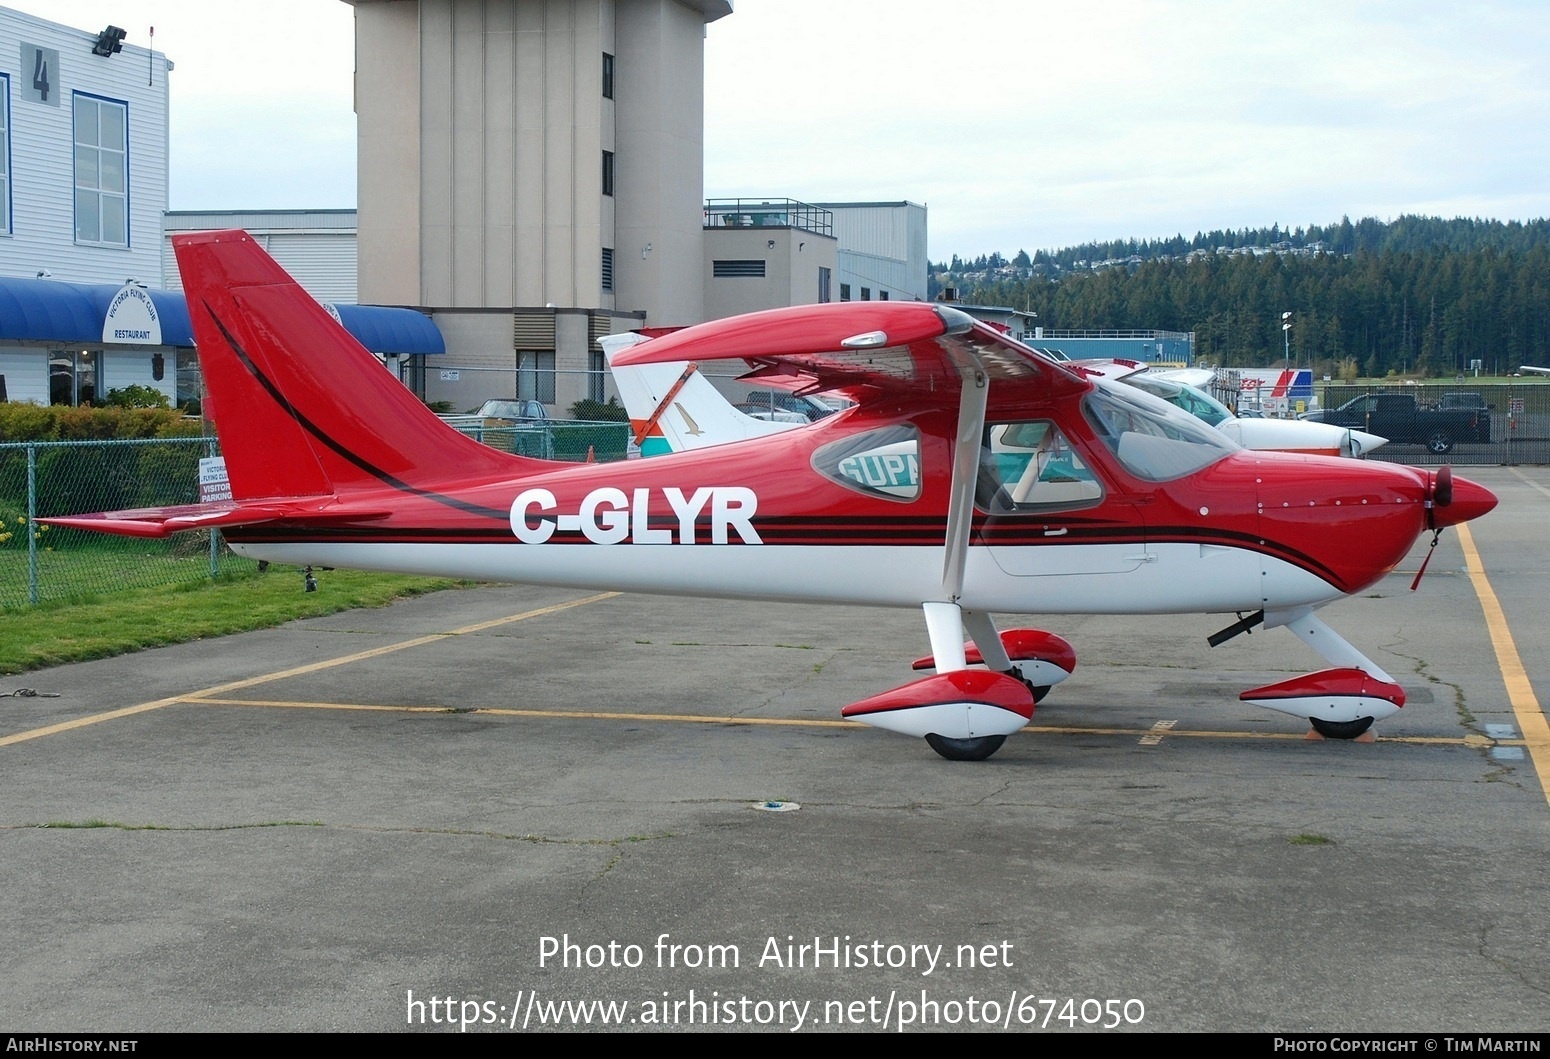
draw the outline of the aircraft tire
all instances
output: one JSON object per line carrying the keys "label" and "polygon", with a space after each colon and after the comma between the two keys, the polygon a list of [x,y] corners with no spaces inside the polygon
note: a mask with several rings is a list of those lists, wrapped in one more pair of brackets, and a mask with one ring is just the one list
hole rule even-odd
{"label": "aircraft tire", "polygon": [[1332,721],[1309,717],[1310,722],[1315,730],[1326,739],[1336,739],[1347,740],[1354,739],[1366,732],[1374,722],[1374,718],[1366,717],[1344,722]]}
{"label": "aircraft tire", "polygon": [[1000,735],[958,739],[944,737],[931,732],[924,737],[934,751],[944,758],[955,761],[979,761],[987,759],[1001,747],[1007,737]]}

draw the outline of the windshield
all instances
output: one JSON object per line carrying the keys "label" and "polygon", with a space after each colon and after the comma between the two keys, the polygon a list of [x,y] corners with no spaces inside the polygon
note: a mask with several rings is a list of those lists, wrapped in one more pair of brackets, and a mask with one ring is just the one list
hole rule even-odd
{"label": "windshield", "polygon": [[1144,374],[1127,376],[1122,381],[1129,385],[1165,400],[1211,426],[1216,426],[1233,416],[1230,410],[1210,396],[1194,387]]}
{"label": "windshield", "polygon": [[1084,413],[1098,436],[1131,474],[1148,481],[1169,481],[1211,465],[1239,447],[1228,438],[1163,401],[1131,387],[1119,386],[1096,379],[1096,387],[1084,400]]}

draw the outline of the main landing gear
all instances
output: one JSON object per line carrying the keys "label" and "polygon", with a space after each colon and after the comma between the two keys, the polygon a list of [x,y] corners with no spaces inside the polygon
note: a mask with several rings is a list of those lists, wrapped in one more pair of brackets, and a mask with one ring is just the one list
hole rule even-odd
{"label": "main landing gear", "polygon": [[[936,753],[952,761],[978,761],[990,757],[1002,746],[1007,736],[1025,725],[1052,685],[1065,679],[1075,667],[1075,652],[1064,639],[1042,630],[1022,629],[998,633],[988,613],[962,610],[957,604],[930,602],[923,605],[933,654],[913,663],[916,670],[935,670],[934,674],[844,708],[842,715],[867,724],[924,738]],[[966,631],[972,642],[963,642]]]}

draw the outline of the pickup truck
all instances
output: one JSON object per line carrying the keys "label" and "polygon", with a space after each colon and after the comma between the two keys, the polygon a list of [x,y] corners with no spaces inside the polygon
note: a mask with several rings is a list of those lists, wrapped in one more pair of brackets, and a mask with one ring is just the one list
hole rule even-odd
{"label": "pickup truck", "polygon": [[1419,403],[1413,394],[1379,393],[1358,397],[1337,408],[1312,411],[1299,418],[1359,429],[1388,438],[1394,444],[1423,444],[1433,455],[1444,455],[1451,451],[1457,442],[1489,442],[1491,434],[1489,410],[1482,408],[1430,407]]}

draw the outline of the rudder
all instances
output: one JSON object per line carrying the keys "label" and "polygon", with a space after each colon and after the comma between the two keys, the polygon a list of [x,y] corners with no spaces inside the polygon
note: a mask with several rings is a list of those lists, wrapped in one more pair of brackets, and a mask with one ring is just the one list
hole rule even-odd
{"label": "rudder", "polygon": [[215,422],[236,499],[328,495],[352,488],[434,480],[454,472],[461,477],[508,474],[531,461],[501,453],[456,432],[438,419],[341,326],[243,231],[221,231],[172,236],[209,399],[206,414]]}

